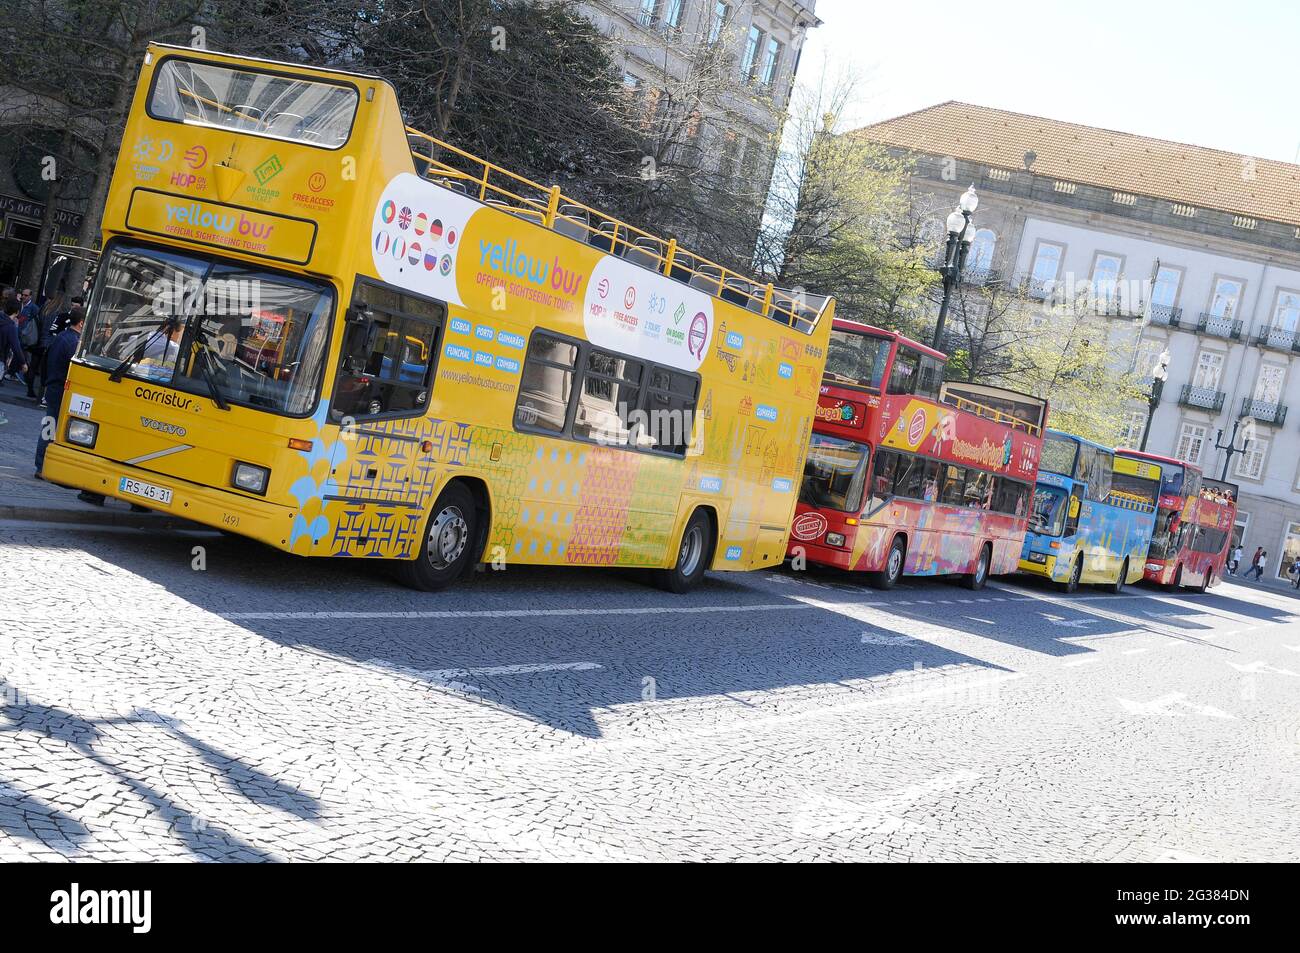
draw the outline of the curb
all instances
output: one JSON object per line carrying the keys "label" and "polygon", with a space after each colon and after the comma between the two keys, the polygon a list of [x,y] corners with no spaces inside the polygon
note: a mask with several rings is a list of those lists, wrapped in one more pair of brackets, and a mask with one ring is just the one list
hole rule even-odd
{"label": "curb", "polygon": [[115,527],[160,530],[197,530],[219,532],[197,523],[176,517],[106,510],[88,505],[83,509],[0,504],[0,521],[7,521],[111,526]]}

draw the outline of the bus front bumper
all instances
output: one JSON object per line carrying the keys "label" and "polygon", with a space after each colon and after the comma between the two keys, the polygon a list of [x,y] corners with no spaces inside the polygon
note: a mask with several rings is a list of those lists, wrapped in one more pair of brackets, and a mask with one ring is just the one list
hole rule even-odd
{"label": "bus front bumper", "polygon": [[[47,481],[148,507],[152,510],[252,538],[288,552],[294,513],[287,507],[108,460],[91,453],[51,442],[47,450],[42,475]],[[122,492],[120,487],[123,477],[171,490],[171,502],[164,504]]]}
{"label": "bus front bumper", "polygon": [[1018,571],[1048,578],[1054,578],[1056,561],[1056,555],[1034,554],[1043,556],[1043,561],[1039,562],[1023,557],[1018,561]]}
{"label": "bus front bumper", "polygon": [[791,537],[787,547],[787,560],[796,559],[802,554],[807,561],[814,564],[834,567],[845,570],[853,570],[853,558],[850,549],[827,546],[821,543],[800,541]]}

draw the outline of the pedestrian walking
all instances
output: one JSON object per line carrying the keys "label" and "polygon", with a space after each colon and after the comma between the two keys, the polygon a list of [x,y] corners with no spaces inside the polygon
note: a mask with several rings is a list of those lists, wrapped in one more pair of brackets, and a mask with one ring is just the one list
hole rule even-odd
{"label": "pedestrian walking", "polygon": [[72,357],[76,352],[85,318],[84,311],[74,306],[67,325],[52,342],[48,355],[44,397],[48,412],[42,420],[35,458],[36,476],[40,477],[46,450],[52,436],[57,432],[62,393]]}
{"label": "pedestrian walking", "polygon": [[27,358],[21,343],[17,321],[20,309],[18,299],[10,298],[4,301],[2,306],[3,314],[0,318],[0,386],[6,376],[15,373],[24,373],[27,369]]}
{"label": "pedestrian walking", "polygon": [[1292,562],[1288,569],[1288,575],[1294,588],[1300,590],[1300,556]]}
{"label": "pedestrian walking", "polygon": [[1267,565],[1267,552],[1261,548],[1256,562],[1252,567],[1252,571],[1255,572],[1255,580],[1259,582]]}
{"label": "pedestrian walking", "polygon": [[1239,544],[1232,551],[1229,564],[1229,570],[1231,575],[1236,576],[1242,556],[1242,548]]}
{"label": "pedestrian walking", "polygon": [[44,377],[44,358],[51,340],[51,336],[47,326],[48,320],[32,298],[31,289],[25,289],[20,297],[20,310],[18,323],[21,343],[27,355],[28,371],[26,376],[27,396],[35,401],[38,397],[35,387],[37,375]]}

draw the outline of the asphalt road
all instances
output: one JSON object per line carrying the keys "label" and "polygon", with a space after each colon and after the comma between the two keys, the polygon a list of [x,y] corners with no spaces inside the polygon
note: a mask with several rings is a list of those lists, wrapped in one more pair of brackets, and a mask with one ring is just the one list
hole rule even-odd
{"label": "asphalt road", "polygon": [[432,596],[397,588],[375,564],[299,560],[232,537],[0,523],[0,859],[473,859],[1290,860],[1299,860],[1300,600],[1276,589],[1227,584],[1202,597],[1133,587],[1120,597],[1089,590],[1068,598],[1042,585],[997,579],[979,594],[942,581],[910,581],[889,594],[872,591],[846,575],[787,571],[712,575],[696,594],[673,597],[621,571],[515,568],[478,574],[463,587]]}

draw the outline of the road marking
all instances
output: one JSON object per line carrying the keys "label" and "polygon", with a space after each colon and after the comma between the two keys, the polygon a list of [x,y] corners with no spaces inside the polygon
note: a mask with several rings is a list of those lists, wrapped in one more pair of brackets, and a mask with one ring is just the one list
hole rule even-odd
{"label": "road marking", "polygon": [[421,669],[393,664],[378,658],[371,658],[362,663],[373,671],[391,674],[396,674],[431,682],[439,686],[474,694],[482,694],[482,689],[463,680],[468,677],[474,677],[533,674],[548,672],[601,670],[603,666],[589,661],[512,664],[508,665],[443,669]]}
{"label": "road marking", "polygon": [[325,620],[491,618],[680,614],[696,614],[785,610],[804,610],[818,607],[797,601],[786,603],[719,606],[583,608],[577,607],[553,609],[356,611],[279,611],[218,613],[218,617],[231,621],[254,620]]}
{"label": "road marking", "polygon": [[863,631],[860,636],[859,644],[881,645],[892,646],[916,644],[919,640],[907,635],[869,632]]}
{"label": "road marking", "polygon": [[1079,658],[1064,662],[1062,667],[1076,667],[1096,662],[1101,658],[1097,655],[1093,654]]}
{"label": "road marking", "polygon": [[1277,668],[1262,660],[1247,664],[1229,663],[1234,669],[1244,673],[1259,674],[1274,674],[1285,675],[1295,677],[1300,677],[1300,673],[1295,672],[1288,669]]}
{"label": "road marking", "polygon": [[1116,696],[1117,700],[1125,710],[1135,714],[1155,714],[1181,717],[1184,713],[1173,709],[1180,707],[1204,716],[1220,719],[1236,719],[1233,715],[1212,706],[1201,706],[1187,701],[1187,697],[1184,693],[1174,692],[1148,702],[1137,702]]}

